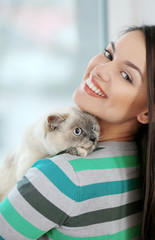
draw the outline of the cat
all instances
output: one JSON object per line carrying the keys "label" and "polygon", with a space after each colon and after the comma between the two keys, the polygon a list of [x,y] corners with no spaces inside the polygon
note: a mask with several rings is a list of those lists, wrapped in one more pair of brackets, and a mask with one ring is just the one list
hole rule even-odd
{"label": "cat", "polygon": [[4,199],[15,185],[17,181],[21,179],[28,170],[33,164],[36,161],[42,158],[49,157],[63,152],[67,152],[71,154],[80,156],[84,157],[95,149],[98,140],[100,129],[98,121],[95,116],[90,115],[90,114],[83,111],[77,107],[67,107],[65,108],[56,110],[55,112],[48,114],[44,116],[36,122],[29,127],[25,131],[22,139],[16,149],[8,154],[5,158],[0,165],[0,202]]}

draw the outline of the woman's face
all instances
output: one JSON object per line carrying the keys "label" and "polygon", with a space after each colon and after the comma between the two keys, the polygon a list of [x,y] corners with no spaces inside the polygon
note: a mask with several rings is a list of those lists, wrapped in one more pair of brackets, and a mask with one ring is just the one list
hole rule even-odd
{"label": "woman's face", "polygon": [[74,92],[74,102],[82,109],[100,118],[105,122],[118,124],[138,118],[139,114],[147,110],[146,64],[146,53],[144,36],[142,32],[138,31],[134,31],[125,34],[115,42],[111,42],[107,47],[104,52],[94,57],[89,63],[85,74],[81,84]]}

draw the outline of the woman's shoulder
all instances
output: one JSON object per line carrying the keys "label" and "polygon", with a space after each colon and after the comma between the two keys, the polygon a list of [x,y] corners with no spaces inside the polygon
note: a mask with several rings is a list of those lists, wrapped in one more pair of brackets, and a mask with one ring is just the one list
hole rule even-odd
{"label": "woman's shoulder", "polygon": [[126,164],[130,163],[130,165],[133,164],[134,166],[139,165],[137,145],[133,142],[102,142],[98,144],[96,149],[91,153],[84,157],[77,156],[66,153],[54,156],[50,158],[47,158],[41,159],[37,161],[33,164],[31,168],[34,169],[30,171],[33,171],[38,172],[43,174],[49,178],[57,176],[63,178],[63,176],[67,176],[69,178],[76,184],[78,184],[77,172],[82,171],[88,169],[93,169],[100,168],[102,163],[104,168],[106,164],[115,164],[119,162],[122,162],[122,164]]}
{"label": "woman's shoulder", "polygon": [[42,177],[44,174],[44,177],[48,178],[51,182],[59,181],[59,179],[63,182],[69,183],[69,181],[73,182],[74,184],[78,184],[78,179],[75,171],[73,166],[71,165],[70,161],[74,160],[80,157],[76,156],[74,156],[67,153],[65,154],[57,155],[50,158],[47,158],[41,159],[37,161],[33,164],[31,168],[28,172],[30,174],[32,173],[33,175]]}
{"label": "woman's shoulder", "polygon": [[137,155],[138,157],[138,150],[136,142],[132,141],[131,142],[115,141],[107,141],[103,142],[99,142],[97,146],[96,152],[94,153],[97,158],[101,158],[122,156],[130,156]]}

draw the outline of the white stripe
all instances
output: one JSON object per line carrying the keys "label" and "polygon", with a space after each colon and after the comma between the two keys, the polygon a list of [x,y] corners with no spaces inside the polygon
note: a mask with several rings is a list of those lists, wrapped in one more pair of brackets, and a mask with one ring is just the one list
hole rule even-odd
{"label": "white stripe", "polygon": [[137,201],[142,199],[142,195],[140,190],[135,190],[133,191],[132,191],[121,194],[112,195],[99,197],[94,199],[90,199],[79,203],[79,206],[76,212],[71,214],[71,216],[75,216],[83,214],[89,212],[100,210],[104,209],[117,207],[130,203]]}
{"label": "white stripe", "polygon": [[136,190],[120,194],[111,195],[98,197],[96,198],[86,200],[79,203],[75,202],[60,191],[55,186],[45,175],[36,168],[33,168],[29,170],[27,175],[26,175],[29,180],[40,193],[51,202],[67,214],[71,216],[75,216],[88,212],[99,210],[116,207],[132,202],[137,201],[141,199],[141,190]]}
{"label": "white stripe", "polygon": [[91,184],[103,182],[119,181],[132,179],[133,178],[137,178],[139,175],[139,167],[133,167],[129,168],[111,169],[88,170],[77,172],[77,174],[80,180],[80,184],[81,186]]}
{"label": "white stripe", "polygon": [[[54,161],[53,161],[68,177],[71,181],[77,185],[79,185],[78,179],[81,179],[80,180],[80,185],[82,186],[90,184],[98,183],[102,182],[115,181],[127,180],[129,179],[136,178],[139,176],[139,172],[140,168],[138,167],[121,168],[113,169],[109,169],[87,170],[75,172],[75,171],[70,163],[68,163],[72,158],[74,156],[67,154],[62,154],[64,155],[60,155],[58,159],[57,157],[51,160],[56,160]],[[74,155],[75,159],[77,159],[76,155],[75,157]],[[68,159],[65,158],[69,157],[68,158]]]}
{"label": "white stripe", "polygon": [[62,154],[64,155],[60,155],[55,157],[51,159],[67,176],[73,183],[77,185],[79,184],[77,176],[75,171],[73,167],[69,162],[71,159],[75,159],[79,158],[79,157],[68,154]]}

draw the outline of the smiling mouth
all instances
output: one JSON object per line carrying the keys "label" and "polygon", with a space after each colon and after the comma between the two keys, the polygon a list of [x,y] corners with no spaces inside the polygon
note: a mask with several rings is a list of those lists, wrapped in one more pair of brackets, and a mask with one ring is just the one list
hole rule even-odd
{"label": "smiling mouth", "polygon": [[98,88],[97,88],[93,82],[92,82],[90,78],[89,77],[86,81],[87,86],[96,94],[101,97],[106,98],[107,98],[106,94]]}

